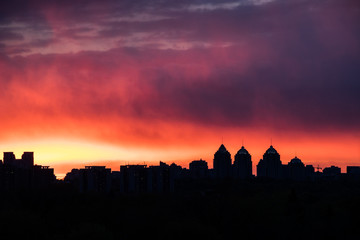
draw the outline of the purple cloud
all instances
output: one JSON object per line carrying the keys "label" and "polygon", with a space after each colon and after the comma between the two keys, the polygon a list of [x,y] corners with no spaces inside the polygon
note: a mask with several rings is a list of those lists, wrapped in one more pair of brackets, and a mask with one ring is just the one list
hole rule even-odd
{"label": "purple cloud", "polygon": [[358,131],[360,118],[359,97],[360,57],[360,6],[355,0],[308,1],[190,1],[88,1],[75,4],[71,1],[29,1],[18,8],[12,3],[8,3],[0,12],[0,22],[6,31],[0,33],[0,51],[4,56],[1,81],[11,87],[20,86],[25,100],[16,107],[26,103],[35,112],[58,112],[71,118],[103,117],[110,121],[116,121],[120,118],[134,118],[146,121],[179,121],[208,126],[253,127],[264,127],[283,130],[298,129],[307,131],[337,129],[341,131]]}

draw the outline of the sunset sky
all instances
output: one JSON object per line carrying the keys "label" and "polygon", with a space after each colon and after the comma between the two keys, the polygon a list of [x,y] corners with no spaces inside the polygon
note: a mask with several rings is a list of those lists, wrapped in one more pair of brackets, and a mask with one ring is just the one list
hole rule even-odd
{"label": "sunset sky", "polygon": [[212,167],[213,154],[223,142],[233,157],[243,143],[252,156],[254,168],[271,142],[280,154],[283,163],[288,163],[296,154],[304,163],[323,166],[339,165],[344,173],[346,165],[360,165],[360,0],[221,0],[123,0],[119,1],[77,0],[13,0],[0,2],[0,152],[14,151],[19,159],[23,151],[35,151],[35,163],[54,167],[58,177],[76,167],[87,165],[105,165],[119,171],[120,164],[156,164],[160,161],[179,164],[187,168],[190,161],[202,158]]}

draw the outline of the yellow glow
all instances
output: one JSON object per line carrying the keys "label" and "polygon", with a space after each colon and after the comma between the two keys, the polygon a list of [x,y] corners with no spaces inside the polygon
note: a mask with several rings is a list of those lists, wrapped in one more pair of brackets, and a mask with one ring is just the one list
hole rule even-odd
{"label": "yellow glow", "polygon": [[[14,152],[17,158],[21,158],[22,153],[25,151],[33,151],[35,164],[50,166],[55,166],[60,164],[75,165],[82,165],[100,162],[104,163],[114,161],[124,164],[128,163],[133,164],[137,164],[146,162],[146,164],[170,160],[168,156],[173,156],[177,159],[192,159],[195,150],[174,148],[158,149],[154,148],[148,149],[144,148],[126,147],[107,144],[99,142],[89,142],[85,140],[75,139],[42,139],[40,140],[17,141],[11,142],[1,143],[1,147],[0,151],[5,152],[9,151]],[[59,175],[59,173],[55,168],[55,172]],[[61,173],[63,176],[65,173]]]}

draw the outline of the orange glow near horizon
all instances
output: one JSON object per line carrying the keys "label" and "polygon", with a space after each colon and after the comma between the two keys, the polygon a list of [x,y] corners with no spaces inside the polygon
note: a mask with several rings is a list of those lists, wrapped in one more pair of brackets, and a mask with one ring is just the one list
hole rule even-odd
{"label": "orange glow near horizon", "polygon": [[[155,165],[160,161],[166,162],[172,156],[177,156],[177,159],[186,159],[194,152],[183,148],[180,152],[178,148],[151,149],[142,147],[136,147],[118,146],[97,142],[92,142],[84,140],[62,139],[42,139],[44,140],[39,140],[19,142],[9,142],[1,144],[3,152],[14,152],[17,158],[20,158],[24,151],[33,151],[35,156],[34,162],[36,164],[54,167],[55,173],[58,177],[62,178],[69,171],[73,168],[78,168],[83,167],[86,165],[103,165],[112,167],[112,170],[119,170],[119,166],[125,164],[143,164],[143,163]],[[114,166],[115,161],[118,166]]]}
{"label": "orange glow near horizon", "polygon": [[[81,168],[87,165],[101,165],[109,167],[114,171],[118,171],[120,166],[126,164],[135,164],[158,165],[160,160],[169,164],[174,163],[187,168],[189,163],[200,158],[207,161],[209,168],[212,168],[212,163],[213,155],[217,150],[221,143],[215,134],[208,134],[206,139],[197,140],[197,145],[186,144],[182,143],[172,146],[144,146],[112,144],[80,139],[70,139],[60,138],[10,142],[2,143],[2,151],[13,151],[19,159],[24,151],[35,151],[35,164],[44,165],[53,167],[58,178],[62,178],[73,168]],[[289,140],[286,138],[279,137],[273,140],[273,144],[280,154],[282,163],[287,164],[296,154],[305,164],[320,165],[322,168],[334,165],[338,166],[342,168],[342,172],[346,172],[346,166],[356,165],[360,165],[360,141],[353,136],[343,137],[341,142],[337,142],[324,136],[310,142],[304,137]],[[255,136],[252,138],[246,138],[244,144],[252,156],[253,166],[253,173],[256,174],[256,165],[270,144],[270,140],[259,136]],[[233,158],[236,153],[241,148],[241,142],[235,134],[227,133],[224,143]]]}

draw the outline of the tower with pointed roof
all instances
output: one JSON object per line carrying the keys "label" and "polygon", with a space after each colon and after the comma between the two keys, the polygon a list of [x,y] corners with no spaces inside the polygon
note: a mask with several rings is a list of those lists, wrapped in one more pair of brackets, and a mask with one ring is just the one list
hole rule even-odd
{"label": "tower with pointed roof", "polygon": [[251,178],[252,174],[252,165],[251,156],[247,150],[246,150],[243,145],[241,148],[236,154],[234,158],[233,173],[234,178],[246,179]]}
{"label": "tower with pointed roof", "polygon": [[231,164],[232,160],[231,159],[231,155],[227,150],[223,144],[222,143],[220,147],[218,150],[214,155],[214,158],[213,165],[215,177],[220,179],[227,178],[231,176]]}
{"label": "tower with pointed roof", "polygon": [[262,159],[259,162],[257,166],[257,175],[258,177],[262,177],[274,179],[280,179],[282,176],[282,162],[281,162],[279,153],[275,150],[275,148],[271,145],[264,154]]}

